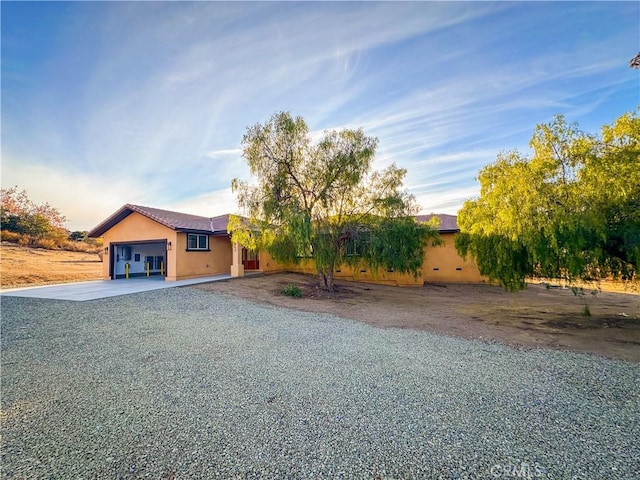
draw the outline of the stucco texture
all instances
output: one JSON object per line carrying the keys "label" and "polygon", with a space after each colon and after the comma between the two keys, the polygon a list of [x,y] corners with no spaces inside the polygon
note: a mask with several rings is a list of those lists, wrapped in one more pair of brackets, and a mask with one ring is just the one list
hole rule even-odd
{"label": "stucco texture", "polygon": [[422,271],[422,277],[424,282],[431,283],[472,283],[485,282],[488,280],[481,275],[478,268],[470,257],[463,259],[457,252],[455,246],[455,233],[441,233],[440,236],[444,244],[441,246],[429,246],[425,248],[425,252]]}
{"label": "stucco texture", "polygon": [[[108,230],[103,236],[105,246],[130,242],[153,241],[163,240],[172,244],[167,250],[166,271],[166,280],[176,280],[221,274],[230,274],[233,261],[231,240],[227,235],[209,235],[209,250],[204,251],[187,250],[187,233],[178,232],[138,213],[134,212]],[[465,260],[459,256],[455,248],[455,233],[440,233],[444,245],[436,247],[426,246],[422,268],[416,276],[383,270],[373,271],[366,265],[352,267],[344,264],[335,271],[335,278],[344,280],[404,286],[421,286],[425,283],[472,283],[485,282],[474,262],[470,258]],[[264,273],[273,273],[287,271],[315,275],[316,269],[312,259],[304,259],[297,264],[285,264],[277,262],[265,251],[260,251],[260,270]],[[103,270],[103,277],[109,280],[111,259],[108,254],[104,257]]]}
{"label": "stucco texture", "polygon": [[[136,212],[135,211],[108,230],[103,236],[104,246],[108,247],[112,244],[119,244],[129,242],[150,241],[165,240],[175,245],[176,241],[176,232]],[[172,276],[175,277],[176,267],[176,251],[173,249],[167,252],[167,280]],[[112,261],[110,254],[103,256],[103,279],[110,279],[110,264]]]}

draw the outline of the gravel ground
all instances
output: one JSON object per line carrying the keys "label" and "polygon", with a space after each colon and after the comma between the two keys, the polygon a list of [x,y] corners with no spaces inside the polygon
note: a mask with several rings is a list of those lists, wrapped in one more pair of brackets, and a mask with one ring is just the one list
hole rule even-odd
{"label": "gravel ground", "polygon": [[12,297],[2,297],[2,475],[6,478],[358,478],[483,479],[487,478],[640,479],[640,365],[562,351],[526,350],[408,330],[378,328],[336,317],[253,304],[237,298],[190,288],[176,288],[82,303]]}

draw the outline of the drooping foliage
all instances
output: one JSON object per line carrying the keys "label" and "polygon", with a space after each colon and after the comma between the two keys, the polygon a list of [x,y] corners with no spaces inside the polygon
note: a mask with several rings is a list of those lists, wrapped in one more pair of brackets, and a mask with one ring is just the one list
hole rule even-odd
{"label": "drooping foliage", "polygon": [[248,128],[242,142],[243,154],[256,183],[234,179],[232,186],[238,197],[239,206],[247,213],[249,218],[232,217],[228,228],[233,234],[233,239],[251,249],[265,249],[276,261],[296,263],[305,258],[313,258],[323,288],[333,291],[333,272],[340,264],[366,262],[375,270],[383,268],[416,275],[422,264],[423,248],[428,240],[437,238],[437,232],[433,225],[417,223],[414,216],[417,211],[414,197],[402,189],[406,171],[393,165],[382,171],[374,171],[371,167],[377,145],[377,139],[365,135],[362,130],[326,131],[317,143],[312,143],[306,123],[301,117],[292,117],[290,113],[281,112],[273,115],[268,122]]}
{"label": "drooping foliage", "polygon": [[456,239],[456,246],[460,254],[473,256],[481,272],[511,291],[525,288],[525,278],[535,276],[587,281],[614,278],[632,282],[637,281],[640,270],[640,117],[636,112],[623,115],[611,125],[604,126],[600,135],[591,135],[578,130],[577,125],[567,124],[562,116],[556,116],[550,123],[537,125],[530,143],[533,152],[530,157],[515,151],[500,154],[494,163],[483,168],[478,177],[481,188],[479,198],[466,201],[457,218],[462,232]]}

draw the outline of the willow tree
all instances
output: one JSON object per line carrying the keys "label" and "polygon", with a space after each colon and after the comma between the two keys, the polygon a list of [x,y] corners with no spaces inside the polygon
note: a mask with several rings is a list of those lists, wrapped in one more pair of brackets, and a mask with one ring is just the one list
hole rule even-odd
{"label": "willow tree", "polygon": [[228,228],[236,241],[253,250],[264,249],[277,261],[294,264],[305,258],[313,258],[322,289],[334,290],[334,272],[340,265],[366,263],[375,271],[384,268],[417,275],[422,265],[424,245],[431,239],[437,240],[437,232],[433,225],[416,223],[415,216],[417,210],[414,197],[402,189],[406,171],[393,165],[382,171],[371,170],[378,141],[359,130],[326,131],[316,143],[312,142],[305,121],[286,112],[275,113],[266,123],[248,128],[242,142],[242,151],[254,181],[233,180],[232,186],[240,206],[249,218],[232,217]]}
{"label": "willow tree", "polygon": [[529,157],[515,151],[500,154],[495,163],[482,168],[478,178],[481,188],[479,197],[465,202],[457,217],[462,233],[455,239],[459,254],[473,256],[481,272],[510,290],[525,288],[525,278],[533,276],[565,279],[570,283],[580,280],[590,282],[611,278],[632,282],[637,281],[640,270],[640,118],[637,112],[623,115],[611,125],[603,126],[601,135],[590,135],[565,122],[563,116],[556,116],[553,121],[536,127],[530,144],[533,154]]}

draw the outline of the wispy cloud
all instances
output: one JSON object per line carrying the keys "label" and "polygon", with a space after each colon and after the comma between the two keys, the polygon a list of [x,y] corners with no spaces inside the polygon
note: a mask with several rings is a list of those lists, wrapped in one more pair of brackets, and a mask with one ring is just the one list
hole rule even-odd
{"label": "wispy cloud", "polygon": [[[287,110],[304,117],[315,134],[329,128],[360,127],[380,140],[376,168],[395,162],[408,169],[407,185],[429,211],[441,208],[452,214],[464,195],[474,195],[477,170],[503,149],[525,148],[535,123],[549,120],[554,113],[565,113],[569,119],[600,125],[637,106],[637,74],[626,67],[628,44],[638,41],[637,4],[574,3],[350,2],[307,3],[267,2],[105,2],[39,6],[48,15],[46,35],[31,31],[27,6],[12,3],[2,5],[3,76],[2,131],[3,185],[15,183],[61,207],[69,205],[69,218],[95,218],[81,226],[88,228],[103,218],[102,206],[67,203],[64,177],[87,186],[109,200],[98,204],[137,202],[159,207],[205,209],[231,205],[229,187],[232,177],[249,177],[238,146],[247,126],[267,120],[276,110]],[[46,186],[29,173],[62,179]]]}

